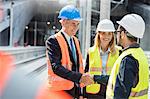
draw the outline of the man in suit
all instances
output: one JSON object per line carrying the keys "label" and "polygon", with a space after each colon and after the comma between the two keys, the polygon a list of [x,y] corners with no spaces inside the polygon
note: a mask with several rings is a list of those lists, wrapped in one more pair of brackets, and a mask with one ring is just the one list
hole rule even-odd
{"label": "man in suit", "polygon": [[60,21],[62,28],[58,33],[49,37],[46,42],[47,52],[46,50],[48,67],[49,83],[49,89],[53,90],[54,91],[60,91],[64,90],[68,93],[75,98],[82,98],[81,89],[81,85],[83,85],[85,86],[89,84],[92,84],[93,82],[92,78],[87,74],[82,74],[83,72],[82,53],[81,55],[80,47],[78,39],[74,36],[79,28],[80,21],[82,20],[80,16],[80,14],[78,10],[75,6],[71,5],[67,5],[60,10],[58,18],[60,18]]}

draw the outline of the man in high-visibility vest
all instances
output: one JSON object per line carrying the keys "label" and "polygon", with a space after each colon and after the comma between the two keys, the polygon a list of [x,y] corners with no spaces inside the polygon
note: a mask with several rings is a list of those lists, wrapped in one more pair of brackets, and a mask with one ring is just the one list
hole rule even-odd
{"label": "man in high-visibility vest", "polygon": [[60,18],[60,21],[62,28],[58,33],[49,37],[46,42],[47,52],[47,61],[48,67],[49,85],[49,89],[55,91],[60,91],[64,90],[75,98],[79,98],[81,95],[81,90],[80,85],[82,84],[86,85],[94,83],[91,77],[87,74],[83,74],[82,75],[83,71],[82,54],[81,54],[79,42],[77,38],[75,37],[76,33],[79,28],[79,24],[81,20],[80,14],[78,9],[75,6],[71,5],[67,5],[60,10],[58,18]]}
{"label": "man in high-visibility vest", "polygon": [[123,51],[116,61],[111,72],[111,75],[110,75],[107,87],[106,95],[106,99],[148,99],[148,92],[149,74],[148,61],[146,56],[145,56],[144,52],[137,42],[139,38],[142,38],[144,34],[145,28],[145,23],[141,16],[140,16],[136,14],[129,14],[125,16],[119,21],[116,22],[120,25],[119,26],[117,30],[117,43],[123,47]]}

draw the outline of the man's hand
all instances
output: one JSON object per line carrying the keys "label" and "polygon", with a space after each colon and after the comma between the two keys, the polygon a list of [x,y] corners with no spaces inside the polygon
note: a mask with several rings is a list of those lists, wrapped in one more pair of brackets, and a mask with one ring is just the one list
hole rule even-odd
{"label": "man's hand", "polygon": [[92,76],[88,74],[83,74],[80,80],[80,83],[84,85],[85,86],[92,84],[94,84],[93,76]]}

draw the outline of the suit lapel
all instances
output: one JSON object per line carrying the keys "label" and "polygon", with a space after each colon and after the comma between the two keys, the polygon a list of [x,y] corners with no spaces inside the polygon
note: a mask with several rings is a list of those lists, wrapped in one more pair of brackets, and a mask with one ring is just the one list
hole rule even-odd
{"label": "suit lapel", "polygon": [[[75,62],[73,58],[73,57],[70,46],[69,45],[65,36],[62,32],[61,33],[65,40],[67,44],[69,53],[70,59],[73,64],[75,64]],[[76,46],[76,45],[75,44],[75,46]]]}

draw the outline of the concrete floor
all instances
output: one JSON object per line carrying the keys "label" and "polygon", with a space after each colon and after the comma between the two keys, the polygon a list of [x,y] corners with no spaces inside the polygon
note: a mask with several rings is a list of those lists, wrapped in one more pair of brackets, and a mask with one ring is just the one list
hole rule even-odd
{"label": "concrete floor", "polygon": [[[44,58],[39,58],[41,59],[37,59],[37,60],[22,64],[17,65],[15,70],[12,74],[10,79],[7,84],[5,89],[2,95],[2,97],[0,97],[0,99],[35,99],[36,94],[38,90],[38,89],[42,83],[43,82],[46,80],[47,76],[46,65],[44,66],[43,64],[43,66],[41,65],[45,62],[46,64],[46,59]],[[41,68],[42,67],[44,68]]]}
{"label": "concrete floor", "polygon": [[[47,62],[46,61],[45,57],[43,58],[41,58],[34,61],[29,62],[22,64],[17,65],[15,71],[13,72],[11,77],[6,86],[5,90],[3,92],[2,97],[0,97],[0,99],[35,99],[35,97],[39,88],[42,83],[42,82],[46,81],[47,77],[47,74],[46,65],[44,65],[42,64]],[[150,99],[150,87],[149,88],[149,92],[148,90],[149,95],[149,99]],[[150,85],[150,83],[148,84]]]}

